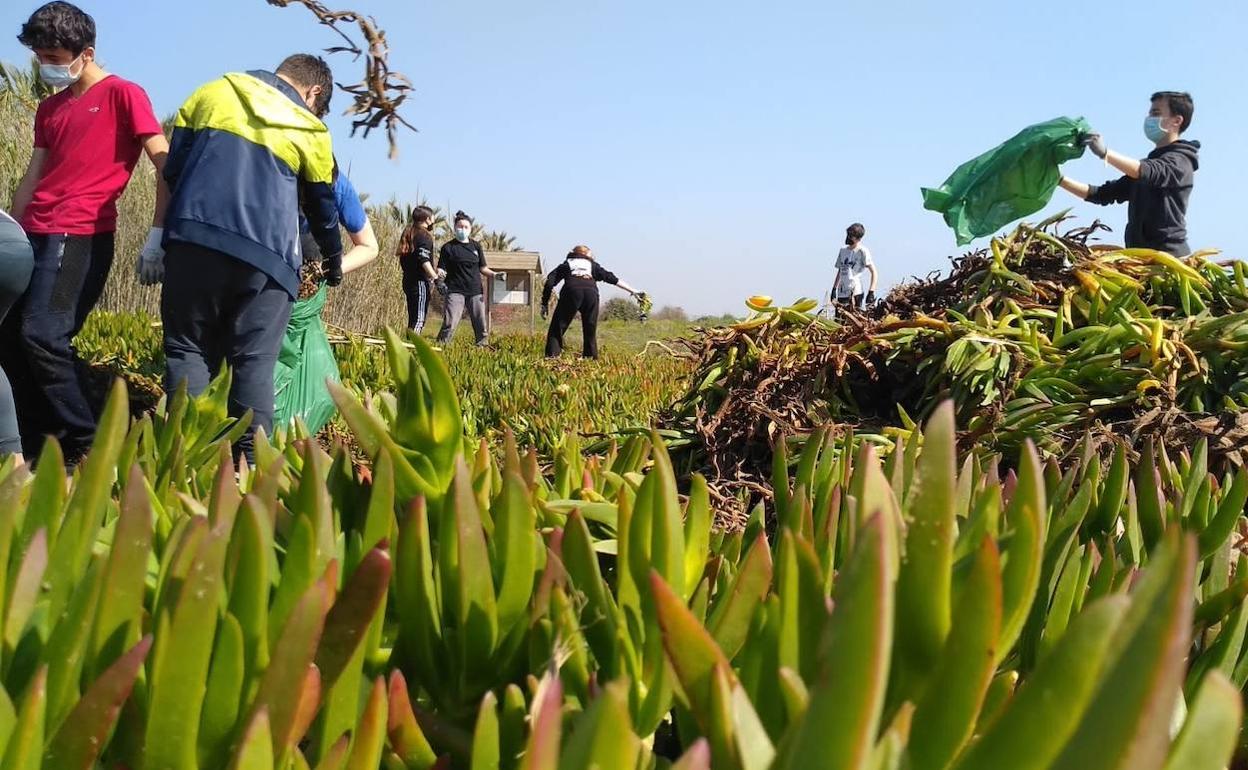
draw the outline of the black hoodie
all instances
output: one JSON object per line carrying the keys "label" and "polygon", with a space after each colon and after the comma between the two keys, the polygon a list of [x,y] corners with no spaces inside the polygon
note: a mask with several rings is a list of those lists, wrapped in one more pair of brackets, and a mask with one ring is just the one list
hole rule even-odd
{"label": "black hoodie", "polygon": [[1154,150],[1140,164],[1139,179],[1132,179],[1126,176],[1099,186],[1091,186],[1086,200],[1099,205],[1128,202],[1128,217],[1124,244],[1129,248],[1143,247],[1163,251],[1176,256],[1185,256],[1192,253],[1187,243],[1186,212],[1198,164],[1199,141],[1180,140]]}
{"label": "black hoodie", "polygon": [[591,259],[571,251],[562,263],[553,270],[546,278],[543,289],[542,306],[547,306],[554,287],[561,282],[566,282],[565,287],[576,287],[597,291],[596,282],[618,284],[618,277]]}

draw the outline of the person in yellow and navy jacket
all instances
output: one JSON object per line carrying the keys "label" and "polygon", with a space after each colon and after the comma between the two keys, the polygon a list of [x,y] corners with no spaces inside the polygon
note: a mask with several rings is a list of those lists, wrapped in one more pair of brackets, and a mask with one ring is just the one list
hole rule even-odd
{"label": "person in yellow and navy jacket", "polygon": [[333,183],[335,169],[329,130],[317,116],[327,109],[333,86],[330,68],[320,57],[302,54],[287,57],[275,72],[230,73],[199,88],[178,111],[164,173],[172,196],[165,220],[164,255],[140,265],[141,283],[164,282],[161,301],[167,390],[185,384],[192,395],[203,392],[224,362],[234,370],[228,408],[232,417],[252,411],[253,421],[235,449],[254,462],[254,429],[271,431],[274,408],[274,368],[298,288],[302,254],[300,228],[301,212],[319,249],[328,285],[337,286],[342,278],[342,247]]}

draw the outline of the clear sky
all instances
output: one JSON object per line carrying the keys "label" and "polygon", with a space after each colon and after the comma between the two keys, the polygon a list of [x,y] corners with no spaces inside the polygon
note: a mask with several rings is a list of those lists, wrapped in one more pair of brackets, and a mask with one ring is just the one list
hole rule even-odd
{"label": "clear sky", "polygon": [[[884,285],[948,266],[946,256],[960,252],[938,214],[922,210],[919,187],[940,184],[957,165],[1002,141],[1027,125],[1061,115],[1085,116],[1114,149],[1143,156],[1149,148],[1141,129],[1151,91],[1189,90],[1197,103],[1190,137],[1204,143],[1188,222],[1192,247],[1217,246],[1238,257],[1248,256],[1243,177],[1248,168],[1247,7],[1241,0],[1053,2],[980,1],[906,2],[639,0],[465,0],[424,4],[405,0],[326,0],[327,5],[373,13],[389,34],[393,66],[415,78],[418,91],[405,112],[420,132],[402,134],[400,160],[387,161],[384,135],[350,141],[347,121],[332,121],[340,162],[372,199],[429,197],[436,204],[463,209],[542,253],[549,270],[576,243],[588,243],[605,266],[653,295],[656,306],[676,303],[695,313],[744,312],[743,297],[761,292],[785,301],[826,291],[846,225],[863,221]],[[301,8],[278,9],[256,0],[82,0],[99,25],[99,56],[109,70],[145,85],[159,114],[171,113],[196,86],[226,71],[273,66],[287,53],[333,45],[334,37]],[[0,11],[0,61],[25,60],[14,34],[36,2],[8,0]],[[1126,207],[1103,209],[1076,201],[1058,190],[1051,211],[1070,205],[1086,221],[1099,214],[1120,233]],[[1094,183],[1111,177],[1103,164],[1089,156],[1065,166],[1067,174]],[[330,59],[339,80],[355,83],[358,65],[341,55]]]}

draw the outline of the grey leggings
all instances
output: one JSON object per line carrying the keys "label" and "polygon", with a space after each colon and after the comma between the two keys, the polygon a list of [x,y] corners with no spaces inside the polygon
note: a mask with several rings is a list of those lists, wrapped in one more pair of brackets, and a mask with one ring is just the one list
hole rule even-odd
{"label": "grey leggings", "polygon": [[445,344],[449,342],[457,327],[466,308],[475,334],[476,344],[480,346],[485,345],[487,337],[486,326],[486,315],[484,297],[479,294],[468,297],[459,293],[449,293],[446,297],[445,302],[443,322],[438,338],[439,344]]}
{"label": "grey leggings", "polygon": [[[20,226],[0,212],[0,322],[2,322],[15,303],[25,291],[29,283],[33,267],[33,254],[31,246]],[[0,368],[0,456],[21,452],[22,448],[11,385],[4,371]]]}

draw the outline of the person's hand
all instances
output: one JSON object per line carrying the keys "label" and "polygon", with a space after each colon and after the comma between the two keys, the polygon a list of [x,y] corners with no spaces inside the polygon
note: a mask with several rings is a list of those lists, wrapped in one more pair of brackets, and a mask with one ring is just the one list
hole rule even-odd
{"label": "person's hand", "polygon": [[867,293],[865,301],[867,305],[873,305],[876,301],[876,297],[875,292],[872,290]]}
{"label": "person's hand", "polygon": [[447,271],[439,267],[436,271],[436,280],[444,280],[447,276]]}
{"label": "person's hand", "polygon": [[547,320],[549,315],[549,307],[547,304],[543,304],[540,311],[541,318],[544,320]]}
{"label": "person's hand", "polygon": [[434,282],[434,287],[441,295],[445,296],[448,292],[448,288],[446,283],[444,279],[440,278]]}
{"label": "person's hand", "polygon": [[1108,150],[1103,138],[1099,133],[1091,132],[1080,135],[1079,139],[1080,145],[1086,148],[1096,156],[1101,159],[1105,159]]}
{"label": "person's hand", "polygon": [[338,287],[343,281],[342,258],[340,254],[339,256],[330,258],[323,258],[322,263],[324,278],[327,285],[331,287]]}
{"label": "person's hand", "polygon": [[137,269],[139,284],[149,286],[162,283],[164,275],[164,250],[162,245],[163,233],[163,227],[152,227],[146,242],[140,253]]}

